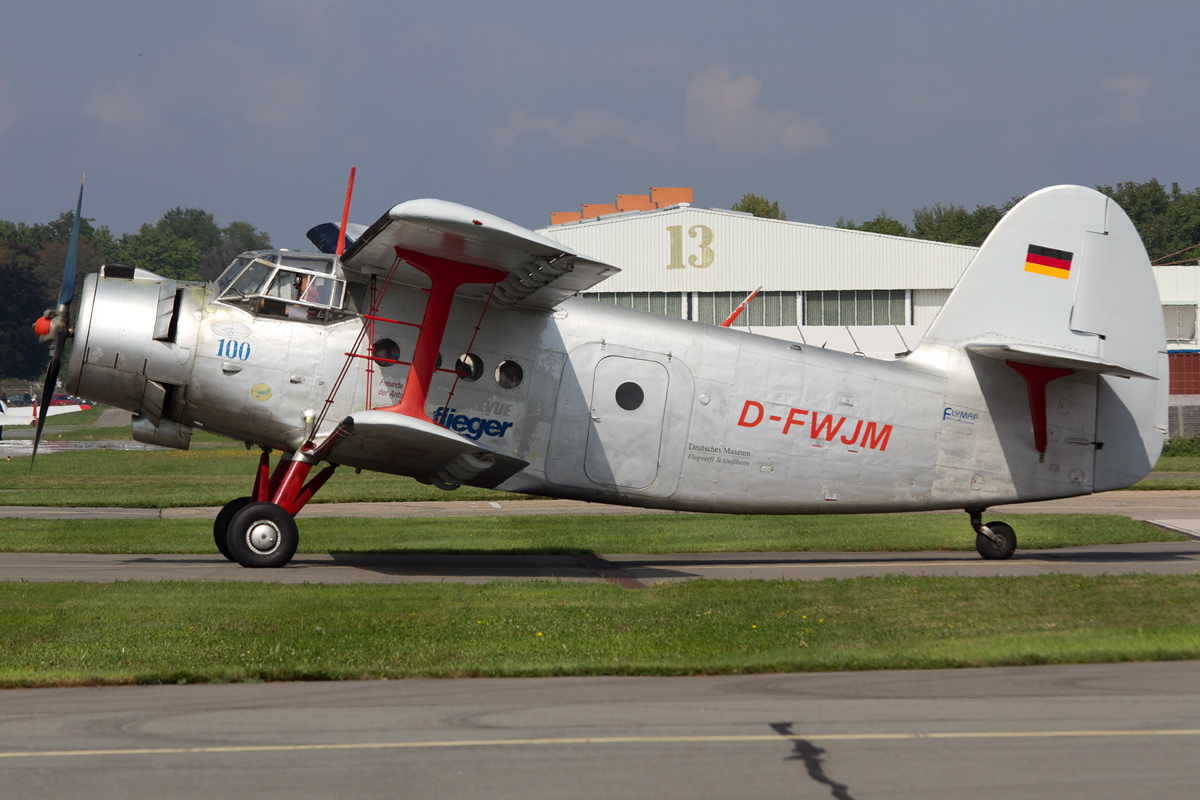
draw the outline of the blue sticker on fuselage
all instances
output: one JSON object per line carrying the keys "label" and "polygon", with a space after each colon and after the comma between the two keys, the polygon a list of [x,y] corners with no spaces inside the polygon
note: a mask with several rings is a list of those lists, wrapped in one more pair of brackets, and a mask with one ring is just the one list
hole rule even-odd
{"label": "blue sticker on fuselage", "polygon": [[458,414],[456,409],[441,406],[437,408],[432,417],[434,422],[448,429],[461,434],[472,440],[478,440],[484,436],[491,438],[504,438],[508,431],[515,423],[494,418],[480,417],[469,417],[463,414]]}

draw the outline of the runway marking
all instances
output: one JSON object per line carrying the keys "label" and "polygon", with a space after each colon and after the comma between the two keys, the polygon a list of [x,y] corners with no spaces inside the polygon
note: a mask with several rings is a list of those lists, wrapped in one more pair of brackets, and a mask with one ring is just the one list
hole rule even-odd
{"label": "runway marking", "polygon": [[1200,729],[1168,729],[1161,730],[995,731],[959,732],[928,732],[820,734],[816,733],[738,735],[584,737],[430,741],[422,742],[329,743],[282,745],[245,745],[153,748],[125,748],[81,750],[12,751],[0,752],[0,759],[147,755],[232,754],[244,753],[427,749],[471,747],[632,744],[717,743],[753,743],[803,740],[808,741],[844,741],[1014,739],[1200,736]]}

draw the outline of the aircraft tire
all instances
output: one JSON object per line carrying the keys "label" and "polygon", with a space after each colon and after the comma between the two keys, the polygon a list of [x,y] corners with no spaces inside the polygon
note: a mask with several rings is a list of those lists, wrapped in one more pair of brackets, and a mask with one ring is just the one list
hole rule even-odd
{"label": "aircraft tire", "polygon": [[992,532],[1003,539],[1003,545],[999,546],[988,537],[981,533],[977,534],[976,543],[977,550],[981,557],[988,560],[1001,560],[1008,559],[1015,552],[1017,543],[1015,533],[1012,527],[1002,522],[991,522],[986,525]]}
{"label": "aircraft tire", "polygon": [[235,514],[253,501],[250,496],[233,499],[223,506],[214,521],[213,533],[215,545],[220,553],[227,559],[231,561],[235,560],[229,550],[227,542],[229,524]]}
{"label": "aircraft tire", "polygon": [[298,529],[292,516],[280,506],[267,502],[251,502],[235,514],[228,525],[227,546],[234,560],[245,568],[268,568],[284,566],[290,561],[298,546]]}

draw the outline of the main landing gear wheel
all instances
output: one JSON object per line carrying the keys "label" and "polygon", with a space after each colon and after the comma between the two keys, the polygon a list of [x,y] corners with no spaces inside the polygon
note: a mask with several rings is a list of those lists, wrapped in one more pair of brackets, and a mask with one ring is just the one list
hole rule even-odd
{"label": "main landing gear wheel", "polygon": [[976,535],[976,548],[978,552],[984,559],[993,560],[1003,560],[1009,558],[1016,550],[1016,537],[1013,528],[1004,522],[990,522],[986,526],[999,542],[981,532]]}
{"label": "main landing gear wheel", "polygon": [[214,520],[213,532],[215,545],[220,553],[231,562],[235,560],[228,548],[227,542],[229,525],[234,515],[252,502],[253,498],[247,496],[235,499],[224,505]]}
{"label": "main landing gear wheel", "polygon": [[267,502],[251,502],[234,514],[228,525],[227,546],[233,560],[244,567],[253,568],[280,567],[288,563],[296,551],[298,543],[298,531],[293,517],[280,506]]}

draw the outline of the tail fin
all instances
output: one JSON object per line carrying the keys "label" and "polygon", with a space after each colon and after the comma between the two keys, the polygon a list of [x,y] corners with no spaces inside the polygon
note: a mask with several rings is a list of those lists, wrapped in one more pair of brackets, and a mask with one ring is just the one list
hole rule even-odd
{"label": "tail fin", "polygon": [[[923,342],[951,346],[979,357],[1004,361],[1018,369],[1028,384],[1035,437],[1039,434],[1036,391],[1060,373],[1095,373],[1097,386],[1095,491],[1127,485],[1147,474],[1161,451],[1165,430],[1168,383],[1164,322],[1156,282],[1141,240],[1130,219],[1111,198],[1081,186],[1056,186],[1034,193],[1014,207],[992,231],[927,332]],[[1040,447],[1044,451],[1045,401],[1043,396]],[[1028,375],[1041,374],[1040,387]]]}

